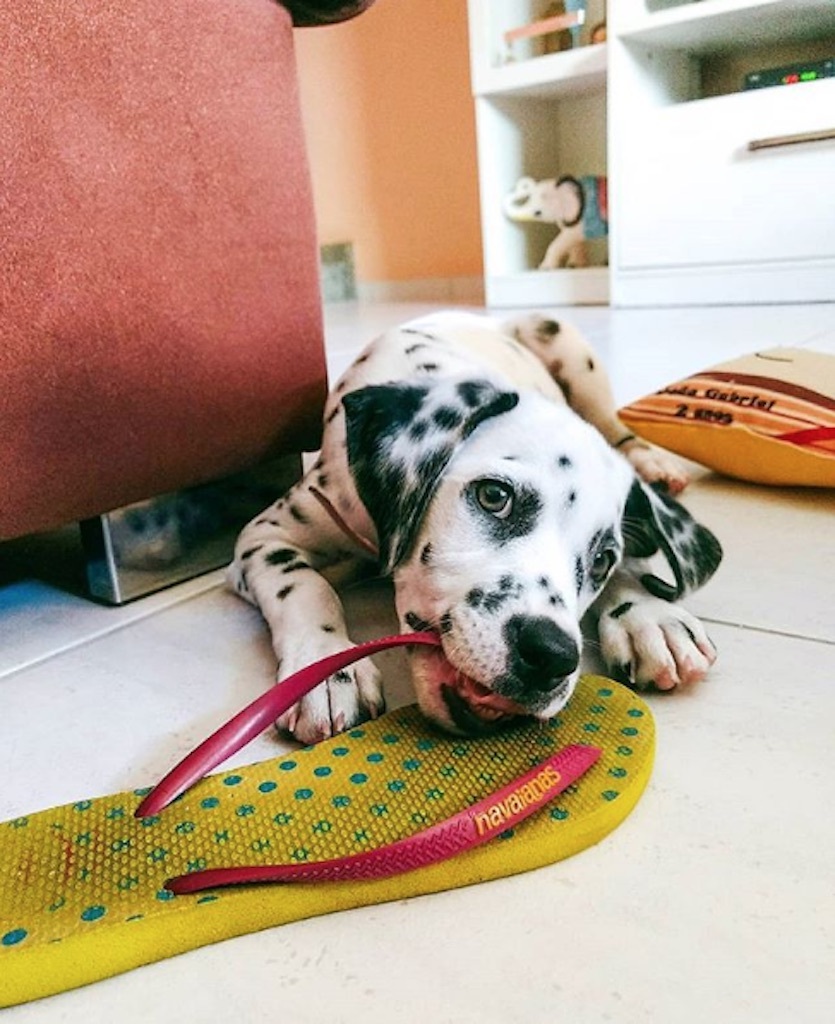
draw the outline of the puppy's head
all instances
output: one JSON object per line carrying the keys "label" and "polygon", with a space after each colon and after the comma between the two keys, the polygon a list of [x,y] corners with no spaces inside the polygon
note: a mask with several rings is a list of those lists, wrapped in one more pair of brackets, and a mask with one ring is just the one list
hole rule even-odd
{"label": "puppy's head", "polygon": [[430,629],[440,634],[442,648],[417,648],[412,655],[412,673],[419,704],[426,715],[449,731],[483,733],[519,716],[552,717],[566,704],[577,682],[582,641],[579,621],[624,556],[664,552],[674,569],[675,585],[647,575],[644,585],[669,600],[708,577],[716,565],[697,567],[702,531],[676,503],[660,498],[639,484],[627,462],[607,445],[598,432],[570,411],[532,393],[510,391],[488,380],[450,380],[421,384],[395,384],[366,388],[345,397],[349,460],[360,496],[377,526],[383,565],[394,577],[398,613],[403,630]]}

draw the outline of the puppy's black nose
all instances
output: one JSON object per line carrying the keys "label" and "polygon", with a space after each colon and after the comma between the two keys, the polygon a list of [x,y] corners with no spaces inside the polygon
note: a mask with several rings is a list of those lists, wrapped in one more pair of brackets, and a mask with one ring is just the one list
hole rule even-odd
{"label": "puppy's black nose", "polygon": [[512,616],[506,624],[504,630],[511,655],[511,671],[526,688],[544,692],[552,689],[562,679],[575,671],[579,663],[580,652],[576,641],[547,617],[540,616]]}

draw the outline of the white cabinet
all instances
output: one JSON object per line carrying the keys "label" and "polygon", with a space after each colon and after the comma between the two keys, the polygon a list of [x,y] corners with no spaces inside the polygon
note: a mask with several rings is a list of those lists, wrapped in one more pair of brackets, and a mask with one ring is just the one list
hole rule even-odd
{"label": "white cabinet", "polygon": [[835,80],[825,80],[796,89],[765,89],[650,111],[632,127],[617,164],[624,188],[618,228],[618,266],[624,270],[658,267],[695,267],[711,264],[755,264],[767,258],[785,261],[821,260],[833,255],[835,239],[835,150],[819,143],[789,144],[749,150],[750,143],[824,132],[829,124],[835,140]]}
{"label": "white cabinet", "polygon": [[835,57],[835,2],[828,0],[621,0],[611,5],[610,44],[610,122],[612,299],[618,305],[773,302],[835,300],[835,78],[747,91],[742,89],[746,72],[798,62]]}
{"label": "white cabinet", "polygon": [[[609,5],[608,43],[542,56],[522,52],[517,63],[502,63],[502,30],[544,15],[549,5],[520,0],[470,0],[473,87],[476,107],[487,298],[494,306],[606,301],[627,305],[835,300],[835,78],[743,92],[744,75],[758,69],[835,56],[835,0],[613,0]],[[519,176],[551,177],[563,174],[608,174],[610,207],[609,267],[545,272],[535,269],[555,229],[510,223],[502,214],[501,199]],[[602,4],[588,19],[603,19]],[[603,264],[606,252],[594,253]]]}

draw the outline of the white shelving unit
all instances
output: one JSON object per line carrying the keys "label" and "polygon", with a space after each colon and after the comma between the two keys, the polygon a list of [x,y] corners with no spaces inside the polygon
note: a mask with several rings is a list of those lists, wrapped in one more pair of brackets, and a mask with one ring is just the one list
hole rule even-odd
{"label": "white shelving unit", "polygon": [[[533,56],[520,47],[522,59],[509,63],[503,61],[502,32],[546,15],[551,4],[536,0],[469,0],[473,90],[475,99],[487,302],[494,306],[606,303],[609,296],[609,273],[605,265],[574,269],[544,271],[536,269],[556,231],[554,226],[512,223],[502,213],[502,202],[520,177],[551,178],[564,174],[599,175],[607,173],[606,118],[607,45],[600,44]],[[603,19],[604,0],[590,0],[587,25]],[[605,244],[597,244],[591,258],[605,262]]]}
{"label": "white shelving unit", "polygon": [[[477,122],[487,301],[499,306],[615,301],[618,305],[835,300],[835,79],[742,92],[745,72],[797,61],[835,57],[835,0],[612,0],[609,6],[608,43],[540,56],[527,54],[517,63],[501,63],[501,32],[545,15],[550,5],[532,0],[469,0],[473,83]],[[611,267],[555,271],[534,270],[555,230],[546,226],[512,224],[502,215],[501,200],[522,174],[544,178],[564,174],[609,174]],[[750,150],[748,143],[787,136],[806,138],[803,142]],[[589,7],[589,21],[603,20],[603,4]]]}

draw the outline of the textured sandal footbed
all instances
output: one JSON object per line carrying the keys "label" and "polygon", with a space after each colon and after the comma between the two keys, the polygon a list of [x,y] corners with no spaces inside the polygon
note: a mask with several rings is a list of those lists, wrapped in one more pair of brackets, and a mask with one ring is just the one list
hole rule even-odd
{"label": "textured sandal footbed", "polygon": [[[216,941],[316,915],[469,885],[549,865],[600,841],[631,812],[649,779],[654,753],[654,723],[647,705],[630,690],[602,677],[585,676],[567,708],[552,722],[525,724],[488,738],[460,739],[435,732],[412,706],[310,748],[208,777],[157,816],[139,821],[133,814],[147,789],[88,799],[0,824],[0,1006],[18,1004],[79,986]],[[557,750],[573,742],[600,747],[602,758],[576,783],[524,823],[483,846],[409,873],[375,881],[249,886],[175,897],[163,887],[169,877],[207,867],[316,861],[360,852],[413,834],[483,798]]]}

